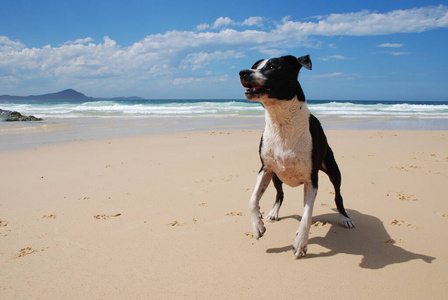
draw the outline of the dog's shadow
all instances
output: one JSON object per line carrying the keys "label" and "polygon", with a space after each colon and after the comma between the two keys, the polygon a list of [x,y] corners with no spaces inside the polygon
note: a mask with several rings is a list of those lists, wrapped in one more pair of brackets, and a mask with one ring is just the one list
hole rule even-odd
{"label": "dog's shadow", "polygon": [[[374,269],[379,269],[392,264],[402,263],[417,259],[421,259],[430,264],[435,258],[421,254],[413,253],[401,248],[398,243],[391,238],[387,232],[383,224],[378,218],[368,215],[363,214],[353,210],[349,210],[348,213],[354,221],[356,226],[354,229],[346,229],[341,227],[338,222],[339,217],[337,213],[313,216],[313,220],[327,220],[331,221],[331,227],[325,237],[310,237],[308,250],[312,249],[312,244],[317,244],[331,250],[327,252],[318,253],[314,254],[309,252],[306,257],[327,257],[342,253],[363,256],[359,266],[363,268]],[[267,249],[266,253],[278,253],[287,251],[291,251],[292,245],[284,247]],[[290,218],[300,220],[299,216],[295,215],[281,218],[279,220]]]}

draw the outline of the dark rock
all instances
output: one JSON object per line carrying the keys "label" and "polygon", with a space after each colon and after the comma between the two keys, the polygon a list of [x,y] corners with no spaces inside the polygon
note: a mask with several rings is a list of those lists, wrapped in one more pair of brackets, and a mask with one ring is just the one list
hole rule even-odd
{"label": "dark rock", "polygon": [[2,118],[6,121],[40,121],[44,120],[41,118],[37,118],[33,116],[25,116],[20,113],[15,111],[11,111],[5,110],[0,109],[0,118]]}

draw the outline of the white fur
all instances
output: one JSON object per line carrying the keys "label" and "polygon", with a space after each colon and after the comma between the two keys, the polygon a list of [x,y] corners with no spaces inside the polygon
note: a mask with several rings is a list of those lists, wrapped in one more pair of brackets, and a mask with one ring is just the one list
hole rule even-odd
{"label": "white fur", "polygon": [[266,79],[260,70],[265,66],[268,61],[269,60],[264,60],[260,62],[260,63],[255,70],[252,75],[253,80],[254,80],[260,85],[264,85],[264,83]]}
{"label": "white fur", "polygon": [[273,172],[267,172],[263,169],[258,175],[256,185],[249,203],[249,207],[253,229],[254,237],[258,238],[262,237],[266,229],[265,228],[262,220],[262,216],[259,207],[259,202],[261,198],[269,184],[273,176]]}
{"label": "white fur", "polygon": [[[249,204],[254,235],[257,239],[264,234],[265,230],[259,209],[259,202],[275,172],[281,181],[290,186],[295,187],[301,184],[305,184],[304,193],[304,211],[300,225],[296,233],[294,245],[294,254],[298,258],[306,254],[313,209],[317,190],[311,183],[312,162],[311,158],[312,148],[312,139],[309,127],[310,113],[306,104],[295,99],[288,101],[281,101],[264,97],[256,99],[262,103],[265,109],[266,126],[263,135],[263,141],[261,151],[261,156],[265,168],[259,173],[256,185]],[[268,219],[277,219],[279,207],[275,206],[266,217]]]}
{"label": "white fur", "polygon": [[304,191],[304,210],[300,224],[298,229],[296,233],[296,237],[293,246],[295,256],[298,258],[302,257],[306,255],[309,235],[309,233],[312,221],[312,213],[317,192],[317,188],[316,188],[311,184],[305,184]]}
{"label": "white fur", "polygon": [[276,202],[271,210],[265,217],[266,220],[273,220],[277,221],[278,219],[278,217],[280,206],[278,202]]}
{"label": "white fur", "polygon": [[260,99],[265,108],[265,113],[266,123],[263,135],[263,146],[261,150],[261,156],[266,168],[273,171],[284,183],[292,187],[296,187],[303,183],[309,182],[311,173],[312,165],[311,157],[312,145],[311,134],[309,128],[309,120],[310,114],[305,102],[299,102],[296,98],[289,101],[283,101],[268,99]]}
{"label": "white fur", "polygon": [[259,70],[263,68],[264,68],[264,67],[268,61],[267,59],[262,61],[261,61],[259,65],[257,66],[257,70]]}

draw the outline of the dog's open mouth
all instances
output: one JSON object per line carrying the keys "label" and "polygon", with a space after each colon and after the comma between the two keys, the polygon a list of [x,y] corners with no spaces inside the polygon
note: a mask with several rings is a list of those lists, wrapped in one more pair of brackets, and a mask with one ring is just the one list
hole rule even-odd
{"label": "dog's open mouth", "polygon": [[247,88],[245,94],[248,96],[254,95],[253,96],[265,94],[269,92],[270,90],[270,88],[263,86],[257,86],[247,83],[243,82],[245,83],[242,83],[243,87]]}

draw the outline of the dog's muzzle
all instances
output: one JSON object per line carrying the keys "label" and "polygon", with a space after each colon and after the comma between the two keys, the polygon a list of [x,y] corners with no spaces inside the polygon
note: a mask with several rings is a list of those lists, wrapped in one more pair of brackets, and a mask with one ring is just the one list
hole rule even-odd
{"label": "dog's muzzle", "polygon": [[257,98],[261,96],[270,92],[270,88],[269,88],[258,83],[252,78],[253,72],[252,70],[243,70],[239,72],[240,78],[240,79],[242,86],[246,88],[245,96],[250,100],[253,98]]}

